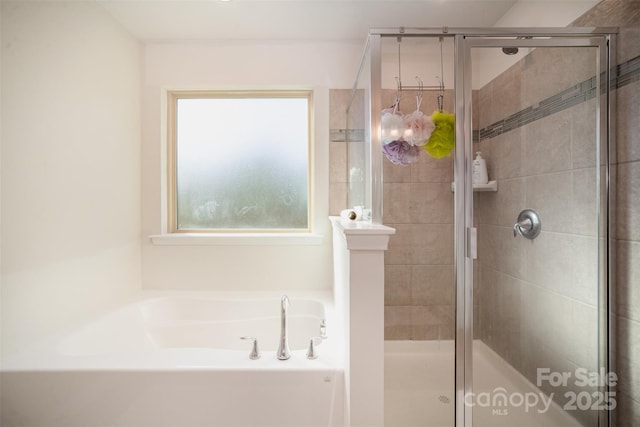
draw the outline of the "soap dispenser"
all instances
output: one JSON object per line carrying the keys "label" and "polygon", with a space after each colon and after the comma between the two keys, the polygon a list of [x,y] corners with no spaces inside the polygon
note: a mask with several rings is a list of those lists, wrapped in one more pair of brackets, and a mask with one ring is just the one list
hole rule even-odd
{"label": "soap dispenser", "polygon": [[477,152],[476,157],[473,161],[472,168],[472,184],[488,184],[488,179],[487,168],[485,159],[481,157],[481,152]]}

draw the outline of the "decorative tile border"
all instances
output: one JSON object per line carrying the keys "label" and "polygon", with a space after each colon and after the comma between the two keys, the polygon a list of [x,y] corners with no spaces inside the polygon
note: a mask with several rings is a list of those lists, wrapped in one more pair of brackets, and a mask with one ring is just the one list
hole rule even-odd
{"label": "decorative tile border", "polygon": [[616,83],[616,89],[630,83],[637,81],[640,81],[640,56],[639,56],[617,66],[617,70],[618,76]]}
{"label": "decorative tile border", "polygon": [[330,129],[330,141],[335,142],[362,142],[365,140],[364,135],[364,129]]}
{"label": "decorative tile border", "polygon": [[[492,124],[478,131],[474,131],[474,142],[481,142],[535,121],[579,104],[595,97],[597,88],[596,85],[596,76],[584,81],[540,102],[537,105],[528,107],[506,118]],[[617,77],[614,87],[618,88],[630,83],[640,80],[640,55],[616,67]]]}

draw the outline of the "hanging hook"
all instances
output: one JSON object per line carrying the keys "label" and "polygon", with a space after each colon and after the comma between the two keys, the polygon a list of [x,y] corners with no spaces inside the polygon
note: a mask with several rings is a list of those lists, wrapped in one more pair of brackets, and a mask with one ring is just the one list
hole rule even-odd
{"label": "hanging hook", "polygon": [[402,95],[402,85],[399,77],[395,77],[397,84],[397,88],[395,100],[393,106],[393,113],[395,114],[397,111],[399,107],[400,102]]}
{"label": "hanging hook", "polygon": [[[401,70],[401,47],[402,37],[398,36],[397,38],[398,50],[398,75],[399,76],[395,77],[397,83],[397,87],[396,98],[394,102],[393,111],[394,115],[396,113],[399,107],[400,100],[402,96]],[[404,31],[404,27],[400,27],[400,32],[403,33]]]}
{"label": "hanging hook", "polygon": [[440,47],[441,72],[440,79],[440,89],[439,93],[437,97],[438,109],[441,112],[443,112],[444,93],[445,89],[444,78],[443,53],[443,45],[444,37],[439,37]]}
{"label": "hanging hook", "polygon": [[423,96],[424,86],[423,81],[417,76],[415,77],[418,83],[418,91],[416,95],[416,110],[420,110],[420,108]]}
{"label": "hanging hook", "polygon": [[437,99],[438,109],[439,112],[443,112],[444,109],[443,108],[444,95],[445,94],[441,93],[437,95]]}
{"label": "hanging hook", "polygon": [[[438,110],[439,112],[443,112],[444,91],[444,83],[442,79],[440,77],[440,88],[439,92],[437,96],[437,100]],[[438,78],[438,76],[435,77]]]}

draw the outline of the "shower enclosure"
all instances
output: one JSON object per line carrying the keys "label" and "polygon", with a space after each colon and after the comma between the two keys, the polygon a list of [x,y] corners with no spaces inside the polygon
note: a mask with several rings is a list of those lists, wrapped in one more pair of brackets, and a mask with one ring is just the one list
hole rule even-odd
{"label": "shower enclosure", "polygon": [[[615,370],[612,364],[610,303],[612,285],[610,232],[613,222],[610,206],[613,141],[610,125],[614,28],[424,29],[371,29],[347,112],[348,204],[371,209],[372,221],[397,228],[385,257],[385,338],[388,348],[419,342],[425,351],[411,351],[411,359],[427,370],[407,374],[409,385],[388,373],[385,424],[433,426],[609,426],[615,405]],[[451,113],[455,118],[455,148],[442,157],[422,147],[403,146],[412,153],[403,164],[383,152],[384,143],[407,140],[407,134],[387,139],[383,109],[402,117],[414,111]],[[474,152],[481,152],[487,164],[489,182],[473,182]],[[394,419],[394,410],[387,407],[394,400],[406,405],[397,413],[417,412],[411,421]],[[415,401],[395,394],[411,387]],[[415,390],[428,383],[431,391],[418,395]]]}

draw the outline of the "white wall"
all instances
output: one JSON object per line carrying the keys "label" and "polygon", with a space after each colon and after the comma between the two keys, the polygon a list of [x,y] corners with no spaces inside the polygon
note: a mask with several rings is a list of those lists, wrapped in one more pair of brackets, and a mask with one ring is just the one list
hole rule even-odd
{"label": "white wall", "polygon": [[[145,45],[143,84],[142,266],[144,288],[233,290],[298,289],[303,290],[332,289],[331,230],[328,218],[329,130],[329,88],[351,88],[364,46],[364,39],[352,42],[242,41],[171,43],[153,43]],[[313,154],[314,184],[313,231],[324,236],[321,245],[253,246],[236,245],[214,246],[154,246],[147,236],[163,233],[162,216],[164,207],[162,190],[164,145],[162,106],[163,89],[170,88],[273,88],[304,87],[314,89],[315,150]]]}
{"label": "white wall", "polygon": [[110,306],[140,287],[140,94],[141,53],[139,44],[99,6],[91,2],[20,2],[2,1],[2,59],[1,82],[2,152],[1,156],[2,236],[1,280],[2,346],[5,353]]}

